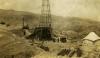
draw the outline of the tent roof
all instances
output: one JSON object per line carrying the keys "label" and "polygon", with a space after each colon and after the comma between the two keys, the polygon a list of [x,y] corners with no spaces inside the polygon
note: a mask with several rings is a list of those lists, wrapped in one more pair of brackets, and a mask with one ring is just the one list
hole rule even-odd
{"label": "tent roof", "polygon": [[100,38],[95,32],[91,32],[84,38],[83,39],[83,40],[87,40],[94,41],[99,40]]}

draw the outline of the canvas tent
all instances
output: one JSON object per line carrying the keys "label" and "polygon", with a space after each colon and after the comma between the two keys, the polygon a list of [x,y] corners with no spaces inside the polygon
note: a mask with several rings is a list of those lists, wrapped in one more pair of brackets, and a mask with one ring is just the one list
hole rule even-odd
{"label": "canvas tent", "polygon": [[95,43],[94,45],[95,41],[100,40],[100,37],[98,35],[97,36],[95,32],[90,32],[84,39],[83,37],[82,49],[85,51],[90,51],[88,52],[93,51],[94,47],[95,49]]}
{"label": "canvas tent", "polygon": [[100,38],[95,32],[91,32],[84,38],[82,39],[84,40],[95,41],[100,39]]}

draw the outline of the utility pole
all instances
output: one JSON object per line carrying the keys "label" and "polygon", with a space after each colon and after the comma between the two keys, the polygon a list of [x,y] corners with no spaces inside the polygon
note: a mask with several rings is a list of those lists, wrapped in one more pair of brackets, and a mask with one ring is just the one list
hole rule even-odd
{"label": "utility pole", "polygon": [[23,35],[26,35],[24,28],[25,26],[25,20],[23,16],[22,21],[22,23]]}

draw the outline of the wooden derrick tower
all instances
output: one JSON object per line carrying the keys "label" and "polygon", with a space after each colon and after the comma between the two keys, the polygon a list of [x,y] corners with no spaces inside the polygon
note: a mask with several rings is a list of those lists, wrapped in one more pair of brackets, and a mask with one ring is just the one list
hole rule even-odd
{"label": "wooden derrick tower", "polygon": [[35,40],[35,38],[41,40],[52,40],[52,33],[51,20],[52,20],[51,15],[50,5],[50,1],[48,0],[42,0],[42,6],[40,18],[40,22],[38,26],[38,27],[35,28],[34,33],[30,36],[33,37]]}

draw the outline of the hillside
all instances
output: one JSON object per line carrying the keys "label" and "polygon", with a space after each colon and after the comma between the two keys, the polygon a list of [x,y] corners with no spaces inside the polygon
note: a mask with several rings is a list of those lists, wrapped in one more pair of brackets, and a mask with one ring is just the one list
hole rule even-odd
{"label": "hillside", "polygon": [[26,24],[31,23],[28,25],[32,25],[31,26],[35,24],[36,23],[37,24],[38,15],[37,14],[33,14],[28,12],[21,11],[9,10],[4,10],[0,9],[0,22],[5,22],[5,24],[9,24],[10,26],[10,27],[14,28],[14,27],[18,28],[16,27],[22,27],[22,21],[23,19],[28,23]]}
{"label": "hillside", "polygon": [[[19,52],[23,52],[23,53],[25,52],[30,54],[31,55],[30,53],[32,53],[33,57],[34,58],[49,58],[47,57],[54,58],[69,58],[70,53],[74,51],[76,53],[75,51],[79,49],[78,48],[83,50],[80,50],[80,51],[85,53],[86,54],[88,53],[84,51],[86,49],[82,48],[79,47],[82,47],[82,42],[79,40],[85,37],[89,32],[94,32],[100,36],[100,31],[99,33],[100,29],[100,22],[94,21],[93,20],[88,18],[72,17],[66,17],[66,18],[58,16],[52,15],[52,20],[53,36],[54,34],[56,39],[61,38],[60,36],[63,34],[65,35],[67,39],[71,39],[72,40],[68,40],[71,42],[61,43],[63,42],[58,42],[58,39],[57,42],[47,41],[49,42],[45,41],[43,43],[40,41],[35,43],[35,41],[33,42],[28,40],[24,38],[22,26],[23,21],[22,23],[23,18],[25,20],[25,24],[29,24],[28,25],[31,30],[32,31],[28,30],[26,31],[30,31],[32,34],[33,29],[30,28],[35,28],[39,23],[39,19],[40,15],[38,14],[31,13],[22,11],[8,10],[0,10],[0,29],[1,43],[0,41],[1,45],[0,52],[4,52],[0,54],[0,56],[6,55],[7,54],[8,55],[19,54],[20,56]],[[97,48],[99,52],[100,51],[99,49],[100,45],[94,46],[93,47]],[[71,58],[78,58],[75,56],[73,54]],[[67,54],[66,53],[66,51],[67,51],[70,50],[69,55]],[[88,48],[91,50],[91,44]],[[80,53],[82,57],[85,55]],[[92,55],[90,54],[95,52],[94,51],[89,54]],[[20,47],[18,48],[16,50],[16,47]],[[63,54],[66,54],[65,57]],[[88,57],[86,58],[90,58],[92,57]],[[4,30],[7,29],[7,31]],[[4,45],[7,44],[6,46]],[[79,55],[78,51],[77,52]],[[32,52],[31,51],[32,49]],[[49,51],[46,51],[47,50]],[[62,52],[63,51],[65,52]],[[6,54],[5,53],[6,51]]]}
{"label": "hillside", "polygon": [[[96,32],[100,37],[100,31],[99,33],[100,29],[100,25],[99,27],[100,23],[100,22],[94,21],[93,21],[90,19],[86,18],[72,17],[68,17],[64,18],[59,16],[54,16],[53,14],[52,19],[53,17],[52,21],[52,25],[54,30],[55,32],[55,30],[59,32],[66,31],[74,31],[78,33],[79,35],[83,37],[87,35],[89,32],[93,31]],[[8,10],[2,10],[1,8],[0,13],[0,22],[3,22],[1,21],[6,22],[4,23],[11,25],[9,27],[12,29],[22,27],[22,19],[24,18],[25,19],[25,23],[29,25],[30,28],[34,28],[35,26],[39,24],[39,17],[40,15],[27,12],[22,11]]]}

